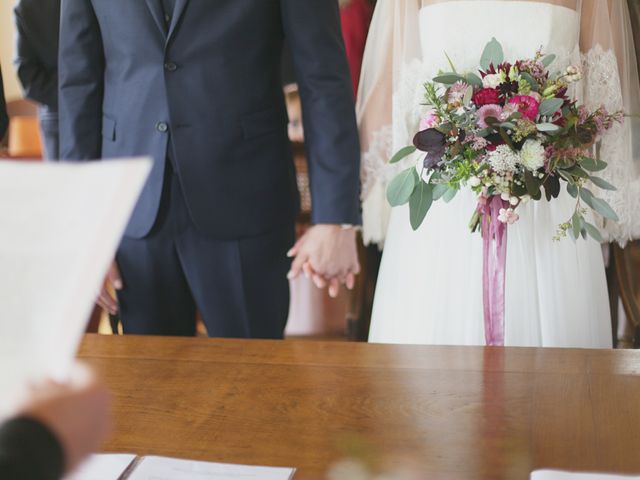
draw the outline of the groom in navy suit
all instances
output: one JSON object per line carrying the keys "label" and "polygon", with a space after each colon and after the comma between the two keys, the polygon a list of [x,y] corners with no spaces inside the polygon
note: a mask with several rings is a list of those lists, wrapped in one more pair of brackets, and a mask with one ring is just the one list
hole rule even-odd
{"label": "groom in navy suit", "polygon": [[[294,277],[304,270],[320,288],[328,286],[334,295],[340,284],[351,286],[358,267],[353,226],[359,223],[359,145],[349,76],[340,29],[337,0],[62,0],[59,69],[59,93],[61,158],[74,161],[141,155],[153,156],[153,169],[128,226],[109,278],[118,291],[117,300],[103,290],[98,302],[112,313],[121,312],[125,333],[193,335],[196,309],[200,311],[211,336],[281,338],[286,323],[289,297],[287,276]],[[313,228],[292,248],[298,204],[295,174],[287,133],[287,116],[281,87],[280,64],[282,45],[285,38],[290,46],[302,98],[313,207]]]}

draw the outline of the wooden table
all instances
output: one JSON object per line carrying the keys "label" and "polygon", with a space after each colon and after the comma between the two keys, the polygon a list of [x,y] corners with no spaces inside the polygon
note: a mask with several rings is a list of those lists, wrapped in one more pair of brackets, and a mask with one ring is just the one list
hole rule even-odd
{"label": "wooden table", "polygon": [[532,468],[546,467],[640,473],[640,354],[633,351],[615,351],[497,348],[396,346],[298,341],[283,342],[135,337],[102,337],[89,334],[83,342],[79,356],[99,370],[115,395],[115,436],[105,445],[105,451],[164,455],[213,461],[299,467],[297,478],[318,478],[328,465],[340,457],[339,442],[355,434],[389,462],[411,462],[423,473],[421,478],[448,479],[527,479]]}

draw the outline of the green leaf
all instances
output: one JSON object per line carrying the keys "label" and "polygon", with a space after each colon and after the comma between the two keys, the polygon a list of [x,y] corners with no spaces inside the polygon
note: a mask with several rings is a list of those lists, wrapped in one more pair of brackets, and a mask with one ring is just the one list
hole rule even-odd
{"label": "green leaf", "polygon": [[540,184],[538,180],[533,176],[531,172],[527,170],[525,173],[525,183],[527,190],[528,194],[533,198],[537,197],[541,194],[540,189]]}
{"label": "green leaf", "polygon": [[588,222],[584,222],[584,226],[587,232],[593,239],[599,243],[603,243],[603,238],[598,228]]}
{"label": "green leaf", "polygon": [[575,184],[567,183],[566,191],[574,198],[577,198],[578,196],[578,188]]}
{"label": "green leaf", "polygon": [[454,73],[457,73],[456,69],[452,61],[449,56],[446,52],[444,52],[445,56],[446,57],[449,64],[451,68]]}
{"label": "green leaf", "polygon": [[413,192],[410,198],[409,204],[410,208],[410,218],[411,226],[415,232],[423,222],[425,217],[433,202],[433,185],[432,185],[420,180],[418,185]]}
{"label": "green leaf", "polygon": [[494,37],[485,47],[482,54],[480,62],[481,67],[486,71],[492,63],[495,67],[504,61],[504,52],[502,47],[500,43]]}
{"label": "green leaf", "polygon": [[579,162],[583,169],[590,171],[597,171],[597,162],[595,159],[588,157],[582,157]]}
{"label": "green leaf", "polygon": [[440,83],[446,85],[451,85],[458,81],[466,81],[465,77],[455,73],[446,73],[437,76],[433,78],[433,82]]}
{"label": "green leaf", "polygon": [[593,197],[592,200],[593,207],[595,211],[596,211],[605,218],[609,219],[616,222],[619,221],[619,218],[615,212],[605,200]]}
{"label": "green leaf", "polygon": [[589,190],[585,188],[579,188],[579,194],[581,199],[590,207],[595,210],[595,208],[593,202],[594,198],[593,193]]}
{"label": "green leaf", "polygon": [[589,179],[597,186],[602,189],[607,190],[615,191],[617,188],[608,182],[603,179],[598,177],[590,176]]}
{"label": "green leaf", "polygon": [[551,116],[557,112],[561,108],[564,103],[564,99],[554,98],[544,100],[540,105],[539,112],[540,116]]}
{"label": "green leaf", "polygon": [[473,88],[470,84],[465,91],[465,94],[463,98],[463,105],[468,106],[470,103],[472,99],[473,95]]}
{"label": "green leaf", "polygon": [[415,152],[418,149],[414,146],[406,146],[398,151],[391,159],[388,163],[392,164],[396,163]]}
{"label": "green leaf", "polygon": [[541,123],[536,125],[537,130],[541,132],[556,132],[558,131],[562,128],[552,123]]}
{"label": "green leaf", "polygon": [[585,178],[585,179],[589,178],[589,174],[580,166],[576,165],[572,167],[564,170],[566,171],[566,172],[574,177]]}
{"label": "green leaf", "polygon": [[507,121],[500,123],[500,127],[508,129],[515,129],[516,127],[516,125],[508,121]]}
{"label": "green leaf", "polygon": [[532,75],[527,72],[521,72],[520,74],[523,79],[531,86],[532,90],[537,92],[539,89],[539,85]]}
{"label": "green leaf", "polygon": [[410,167],[399,174],[391,181],[387,189],[387,198],[391,206],[393,207],[405,204],[409,201],[410,197],[413,192],[416,185],[419,180],[415,167]]}
{"label": "green leaf", "polygon": [[442,197],[444,202],[448,203],[457,195],[458,191],[457,189],[453,188],[449,188]]}
{"label": "green leaf", "polygon": [[549,202],[551,198],[557,198],[559,195],[561,187],[560,185],[560,181],[557,176],[549,175],[544,184],[545,189],[545,193]]}
{"label": "green leaf", "polygon": [[582,228],[582,217],[578,211],[576,211],[573,216],[572,219],[572,225],[573,235],[576,239],[579,236]]}
{"label": "green leaf", "polygon": [[433,201],[436,201],[443,197],[443,196],[449,189],[448,185],[446,184],[435,184],[433,188],[432,195]]}
{"label": "green leaf", "polygon": [[541,62],[545,67],[549,67],[554,61],[556,59],[556,55],[552,54],[548,54],[550,55],[546,55],[541,61]]}
{"label": "green leaf", "polygon": [[477,75],[474,73],[469,73],[465,74],[465,78],[467,82],[471,85],[479,87],[482,87],[483,85],[482,79]]}

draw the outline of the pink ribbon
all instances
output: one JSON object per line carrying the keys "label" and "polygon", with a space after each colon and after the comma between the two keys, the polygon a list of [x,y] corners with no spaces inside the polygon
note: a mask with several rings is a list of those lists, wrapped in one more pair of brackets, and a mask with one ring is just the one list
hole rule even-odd
{"label": "pink ribbon", "polygon": [[482,217],[483,259],[483,294],[485,337],[486,346],[504,346],[505,279],[507,240],[507,225],[498,220],[500,208],[508,208],[507,203],[498,196],[493,196],[484,203],[477,206]]}

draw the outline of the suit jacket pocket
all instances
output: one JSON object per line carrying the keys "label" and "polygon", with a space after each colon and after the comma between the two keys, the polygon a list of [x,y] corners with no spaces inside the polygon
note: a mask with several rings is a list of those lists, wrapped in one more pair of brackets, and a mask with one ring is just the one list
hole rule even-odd
{"label": "suit jacket pocket", "polygon": [[109,117],[104,114],[102,121],[102,134],[105,139],[111,141],[116,141],[116,121]]}
{"label": "suit jacket pocket", "polygon": [[283,128],[287,121],[286,114],[283,110],[275,108],[265,110],[248,114],[242,117],[241,122],[244,139],[250,139],[283,131]]}

